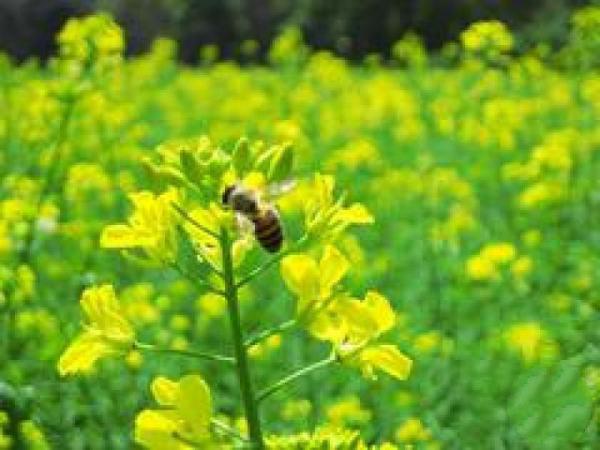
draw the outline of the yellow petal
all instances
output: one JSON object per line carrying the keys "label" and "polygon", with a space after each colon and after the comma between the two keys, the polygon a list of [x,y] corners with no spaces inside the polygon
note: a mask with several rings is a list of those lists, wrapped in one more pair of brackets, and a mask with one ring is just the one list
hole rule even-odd
{"label": "yellow petal", "polygon": [[169,411],[144,410],[138,414],[135,420],[135,429],[134,436],[135,442],[147,448],[154,450],[178,450],[190,447],[184,446],[177,440],[173,436],[177,429],[177,424]]}
{"label": "yellow petal", "polygon": [[377,336],[378,332],[377,327],[377,320],[364,302],[351,297],[342,297],[337,299],[332,308],[344,323],[347,331],[348,337],[353,343],[367,341]]}
{"label": "yellow petal", "polygon": [[191,428],[194,438],[203,439],[207,437],[209,433],[210,422],[212,410],[212,402],[209,388],[205,381],[198,375],[188,375],[181,378],[179,382],[179,394],[176,400],[176,407],[180,415]]}
{"label": "yellow petal", "polygon": [[302,254],[290,255],[284,258],[281,263],[281,273],[284,280],[289,289],[303,301],[311,301],[315,300],[318,294],[319,284],[319,270],[316,262],[311,258]]}
{"label": "yellow petal", "polygon": [[366,295],[364,302],[369,309],[372,317],[377,321],[377,334],[387,331],[393,327],[396,319],[395,313],[386,297],[374,291],[369,291]]}
{"label": "yellow petal", "polygon": [[332,287],[341,280],[346,273],[349,267],[348,261],[338,249],[331,245],[327,245],[325,249],[319,265],[320,275],[320,291],[321,297],[325,298],[330,295]]}
{"label": "yellow petal", "polygon": [[335,180],[333,176],[327,175],[316,174],[315,179],[315,188],[319,204],[322,208],[327,207],[333,203],[333,191]]}
{"label": "yellow petal", "polygon": [[88,317],[90,326],[97,329],[103,336],[107,340],[125,344],[132,342],[134,338],[134,330],[124,316],[116,297],[114,289],[112,285],[101,285],[103,286],[89,288],[84,291],[81,298],[81,306],[86,316]]}
{"label": "yellow petal", "polygon": [[336,220],[342,221],[347,223],[358,224],[369,224],[374,223],[374,218],[370,213],[365,206],[359,203],[355,203],[349,207],[343,209],[338,212],[336,216]]}
{"label": "yellow petal", "polygon": [[367,369],[372,366],[387,373],[392,376],[401,380],[406,380],[410,373],[412,366],[412,360],[398,350],[397,346],[385,344],[383,345],[371,346],[364,349],[360,355],[361,366]]}
{"label": "yellow petal", "polygon": [[160,237],[156,234],[148,233],[144,233],[134,229],[127,225],[121,224],[115,224],[113,225],[108,225],[103,229],[100,240],[100,246],[104,248],[130,248],[139,246],[148,247],[156,246]]}
{"label": "yellow petal", "polygon": [[331,342],[335,345],[337,345],[341,343],[347,334],[347,329],[339,316],[330,314],[329,311],[320,311],[313,315],[311,315],[306,327],[310,334],[318,339]]}
{"label": "yellow petal", "polygon": [[59,359],[57,367],[60,375],[65,376],[73,374],[89,372],[97,360],[114,352],[114,350],[108,343],[99,336],[85,332],[75,339],[63,353]]}
{"label": "yellow petal", "polygon": [[173,406],[179,393],[179,387],[178,383],[167,378],[162,376],[159,376],[153,380],[151,387],[151,391],[157,403],[162,406]]}

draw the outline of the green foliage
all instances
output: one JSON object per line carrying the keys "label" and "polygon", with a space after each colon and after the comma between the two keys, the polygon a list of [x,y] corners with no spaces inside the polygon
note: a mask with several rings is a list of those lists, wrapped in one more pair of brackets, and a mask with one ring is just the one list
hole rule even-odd
{"label": "green foliage", "polygon": [[[236,377],[211,360],[188,360],[184,352],[199,348],[230,354],[226,308],[218,294],[197,288],[211,269],[198,255],[199,241],[179,228],[159,242],[143,242],[152,251],[128,255],[140,265],[98,247],[103,227],[117,222],[140,232],[129,194],[152,187],[159,194],[169,185],[184,186],[189,196],[176,199],[184,205],[219,203],[223,187],[213,179],[232,166],[243,175],[258,167],[273,179],[287,179],[291,164],[301,180],[295,190],[277,201],[287,243],[297,242],[304,230],[303,211],[314,202],[329,206],[327,217],[314,217],[317,224],[367,217],[353,202],[367,204],[376,224],[351,236],[342,231],[334,241],[353,269],[329,295],[357,292],[363,299],[369,286],[378,286],[398,311],[396,326],[386,338],[415,360],[411,378],[401,384],[381,373],[377,382],[367,382],[347,368],[313,372],[263,405],[262,416],[268,439],[296,446],[322,445],[322,439],[344,438],[351,447],[358,431],[367,444],[459,449],[468,448],[594,449],[600,445],[598,430],[600,267],[599,135],[600,91],[588,21],[592,16],[576,21],[569,49],[586,55],[585,64],[559,72],[536,54],[519,57],[503,52],[502,62],[453,48],[454,65],[438,68],[430,58],[425,66],[416,40],[405,39],[396,54],[407,67],[353,66],[328,52],[310,52],[296,40],[286,66],[242,68],[234,63],[213,63],[202,68],[177,66],[171,44],[164,40],[143,56],[124,60],[109,47],[101,66],[87,64],[87,52],[73,54],[74,71],[65,76],[64,65],[15,64],[2,57],[0,67],[0,401],[0,441],[41,430],[52,449],[123,449],[133,447],[131,425],[137,413],[153,404],[147,385],[157,372],[176,380],[186,373],[200,372],[210,385],[215,406],[229,426],[243,432]],[[241,317],[251,337],[274,326],[268,338],[248,348],[256,379],[270,387],[284,367],[299,368],[330,353],[330,343],[310,341],[303,330],[277,325],[293,316],[297,301],[276,273],[263,272],[255,284],[239,289]],[[59,355],[81,330],[77,300],[85,287],[115,283],[125,318],[141,331],[137,339],[171,351],[165,358],[150,357],[134,346],[124,356],[126,361],[101,360],[89,376],[59,380],[55,366]],[[240,242],[240,273],[270,261],[258,247]],[[176,249],[186,279],[174,269],[149,267],[152,257]],[[327,177],[314,177],[315,172],[335,173],[336,186],[347,191],[343,204],[327,198]],[[150,215],[140,229],[160,226]],[[308,267],[323,256],[318,251],[304,262]],[[157,195],[143,197],[151,210]]]}

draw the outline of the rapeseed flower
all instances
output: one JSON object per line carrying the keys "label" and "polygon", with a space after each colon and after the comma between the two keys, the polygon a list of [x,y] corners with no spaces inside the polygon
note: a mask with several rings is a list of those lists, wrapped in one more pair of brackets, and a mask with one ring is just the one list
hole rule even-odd
{"label": "rapeseed flower", "polygon": [[315,184],[314,189],[313,199],[308,201],[305,211],[305,225],[308,232],[313,235],[325,240],[337,236],[349,226],[353,224],[370,224],[375,221],[365,206],[360,203],[355,203],[347,207],[343,206],[343,198],[336,200],[334,199],[333,192],[335,181],[333,176],[317,174],[314,181]]}
{"label": "rapeseed flower", "polygon": [[175,227],[175,212],[172,205],[177,201],[178,197],[175,190],[169,190],[162,194],[156,195],[146,190],[128,195],[134,206],[134,211],[126,224],[116,224],[105,226],[100,239],[100,245],[105,248],[129,249],[138,248],[142,249],[150,261],[157,262],[171,261],[175,258],[177,246]]}
{"label": "rapeseed flower", "polygon": [[84,330],[69,346],[60,357],[58,364],[58,370],[61,376],[91,371],[95,362],[103,357],[126,352],[133,346],[135,339],[135,332],[133,328],[125,317],[118,302],[114,289],[110,284],[86,289],[81,296],[80,304],[87,320],[84,324]]}
{"label": "rapeseed flower", "polygon": [[186,450],[196,448],[209,449],[218,448],[212,439],[210,430],[212,411],[212,401],[209,387],[200,375],[187,375],[176,381],[163,377],[155,378],[151,386],[152,393],[160,408],[143,410],[136,418],[134,436],[136,443],[151,450]]}

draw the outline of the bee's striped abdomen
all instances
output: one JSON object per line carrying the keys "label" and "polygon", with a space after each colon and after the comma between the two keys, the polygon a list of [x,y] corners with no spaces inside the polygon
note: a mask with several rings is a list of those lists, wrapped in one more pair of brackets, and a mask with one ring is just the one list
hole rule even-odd
{"label": "bee's striped abdomen", "polygon": [[283,233],[281,223],[277,212],[272,208],[268,208],[254,218],[253,217],[254,229],[256,238],[264,249],[273,253],[278,251],[281,247],[283,240]]}

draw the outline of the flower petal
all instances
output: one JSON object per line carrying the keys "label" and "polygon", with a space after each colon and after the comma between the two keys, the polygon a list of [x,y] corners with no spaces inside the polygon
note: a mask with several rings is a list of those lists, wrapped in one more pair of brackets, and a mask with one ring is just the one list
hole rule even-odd
{"label": "flower petal", "polygon": [[337,213],[335,217],[336,221],[341,221],[350,224],[370,224],[375,222],[373,217],[365,206],[359,203],[355,203],[347,208],[342,209]]}
{"label": "flower petal", "polygon": [[100,246],[104,248],[130,248],[140,246],[152,247],[157,245],[159,236],[154,234],[143,233],[125,224],[116,224],[112,225],[108,225],[103,229],[100,240]]}
{"label": "flower petal", "polygon": [[391,329],[394,325],[396,318],[395,313],[386,297],[375,291],[369,291],[366,295],[364,302],[369,309],[371,315],[377,323],[377,334],[380,334]]}
{"label": "flower petal", "polygon": [[135,431],[134,436],[135,442],[147,448],[154,450],[179,450],[190,447],[184,446],[172,436],[178,429],[176,421],[169,415],[170,411],[144,410],[137,415],[135,422]]}
{"label": "flower petal", "polygon": [[412,364],[412,360],[398,350],[397,346],[386,344],[371,346],[364,349],[360,355],[361,366],[369,372],[370,367],[374,367],[385,372],[394,377],[401,380],[406,380],[411,372]]}
{"label": "flower petal", "polygon": [[194,438],[199,439],[206,439],[209,435],[209,431],[212,408],[212,402],[209,388],[205,381],[198,375],[186,375],[179,380],[179,394],[176,400],[176,407],[180,415],[191,428]]}
{"label": "flower petal", "polygon": [[304,301],[315,301],[318,294],[319,280],[319,270],[317,264],[313,259],[306,255],[299,254],[291,255],[284,258],[281,263],[281,274],[287,286],[290,290]]}
{"label": "flower petal", "polygon": [[325,249],[319,265],[320,277],[320,294],[322,298],[329,297],[333,286],[341,280],[348,270],[349,266],[348,260],[345,257],[338,249],[331,245],[327,245]]}
{"label": "flower petal", "polygon": [[87,332],[84,332],[75,339],[63,353],[60,358],[57,365],[58,371],[61,376],[65,376],[80,373],[85,373],[90,371],[97,360],[114,352],[113,348],[101,337]]}
{"label": "flower petal", "polygon": [[175,404],[177,397],[179,393],[179,387],[178,383],[163,376],[159,376],[152,381],[151,387],[151,391],[157,403],[162,406],[172,406]]}

